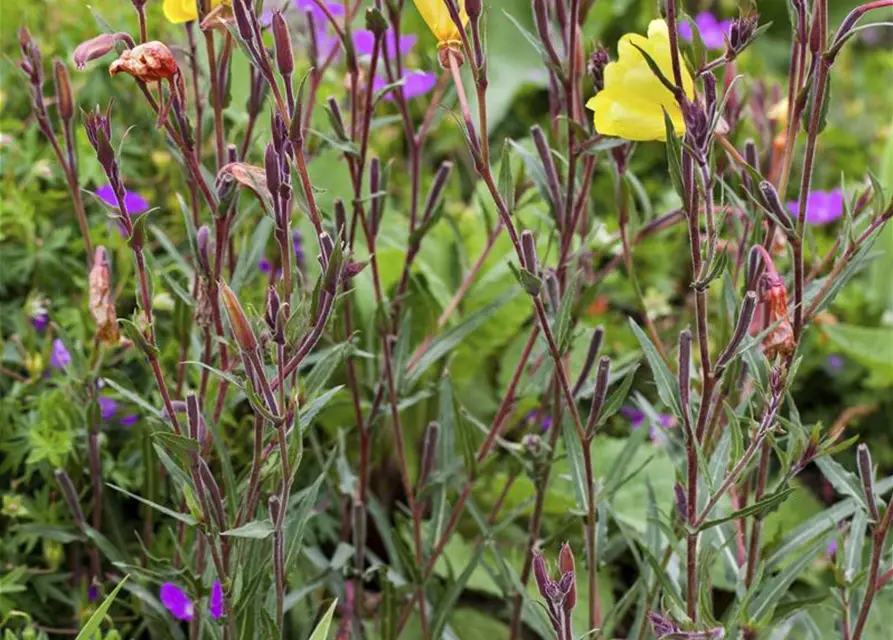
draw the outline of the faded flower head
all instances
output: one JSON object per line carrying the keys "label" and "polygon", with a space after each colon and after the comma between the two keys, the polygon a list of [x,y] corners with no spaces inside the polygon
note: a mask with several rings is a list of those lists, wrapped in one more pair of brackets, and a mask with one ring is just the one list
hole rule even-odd
{"label": "faded flower head", "polygon": [[89,307],[91,314],[96,322],[96,338],[100,343],[111,344],[117,343],[120,337],[117,321],[115,305],[112,298],[111,275],[110,266],[105,248],[99,245],[96,250],[92,267],[89,274]]}
{"label": "faded flower head", "polygon": [[[664,76],[670,80],[673,76],[667,24],[662,20],[654,20],[649,25],[647,37],[633,33],[624,35],[618,43],[618,59],[604,67],[604,89],[588,101],[586,107],[593,111],[594,124],[599,134],[640,141],[666,139],[664,112],[668,114],[678,135],[685,133],[685,125],[681,109],[673,94],[652,71],[639,48],[652,58]],[[683,66],[682,79],[684,93],[691,100],[694,96],[694,86],[691,76]]]}
{"label": "faded flower head", "polygon": [[132,49],[127,49],[123,51],[119,58],[110,65],[109,70],[110,75],[114,76],[122,72],[132,76],[144,82],[164,80],[171,80],[179,71],[179,67],[170,49],[164,43],[157,41],[152,41],[138,45]]}
{"label": "faded flower head", "polygon": [[76,68],[79,70],[83,70],[88,62],[103,57],[113,50],[119,41],[127,42],[129,38],[126,34],[116,33],[105,33],[97,36],[78,45],[73,53],[72,58]]}
{"label": "faded flower head", "polygon": [[762,330],[769,329],[762,342],[763,351],[768,359],[772,360],[778,356],[787,357],[793,353],[795,345],[793,330],[788,314],[787,291],[783,280],[776,272],[770,271],[761,275],[760,286],[760,305],[755,316],[762,319]]}
{"label": "faded flower head", "polygon": [[[807,197],[807,206],[806,223],[813,225],[825,225],[837,220],[843,215],[844,210],[843,193],[839,188],[828,191],[812,190]],[[793,201],[788,203],[788,208],[794,218],[799,215],[799,202]]]}

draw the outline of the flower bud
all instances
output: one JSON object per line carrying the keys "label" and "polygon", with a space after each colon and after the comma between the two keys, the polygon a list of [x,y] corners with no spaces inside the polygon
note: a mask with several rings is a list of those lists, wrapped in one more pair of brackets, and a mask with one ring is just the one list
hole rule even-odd
{"label": "flower bud", "polygon": [[288,26],[282,14],[281,10],[273,10],[272,19],[272,27],[274,39],[275,53],[276,62],[280,73],[285,77],[290,76],[294,70],[294,59],[292,46]]}
{"label": "flower bud", "polygon": [[202,225],[198,230],[196,236],[196,246],[197,254],[196,258],[199,266],[205,278],[209,276],[211,272],[209,251],[210,235],[210,231],[208,225]]}
{"label": "flower bud", "polygon": [[446,161],[441,164],[436,173],[423,208],[422,220],[428,220],[436,210],[440,202],[443,191],[452,171],[453,163]]}
{"label": "flower bud", "polygon": [[874,482],[874,474],[870,451],[866,444],[860,443],[857,448],[857,460],[858,470],[869,511],[872,520],[876,522],[880,520],[879,512],[876,501]]}
{"label": "flower bud", "polygon": [[283,307],[278,293],[275,287],[271,285],[268,289],[266,303],[264,319],[271,332],[272,339],[274,343],[281,345],[285,345],[285,327],[286,321],[283,316]]}
{"label": "flower bud", "polygon": [[575,564],[573,552],[569,545],[566,541],[562,546],[559,555],[559,569],[564,576],[571,576],[572,583],[565,601],[565,611],[569,613],[575,606],[577,597],[575,577]]}
{"label": "flower bud", "polygon": [[72,118],[74,114],[73,98],[68,71],[63,62],[58,58],[54,60],[54,75],[57,103],[60,116],[64,123],[68,123]]}
{"label": "flower bud", "polygon": [[220,281],[220,291],[224,307],[235,339],[240,349],[244,352],[254,352],[258,347],[257,339],[246,315],[234,292],[225,282]]}
{"label": "flower bud", "polygon": [[600,350],[604,335],[604,327],[598,326],[592,333],[589,344],[585,361],[573,390],[573,395],[576,396],[579,392],[589,375]]}
{"label": "flower bud", "polygon": [[605,356],[599,360],[593,392],[593,397],[589,415],[585,431],[586,438],[591,439],[595,433],[595,428],[598,423],[605,401],[609,382],[611,362],[609,358]]}
{"label": "flower bud", "polygon": [[524,261],[523,265],[526,270],[535,275],[538,274],[539,268],[535,242],[534,236],[530,230],[524,230],[521,235],[520,239],[521,243],[522,256]]}
{"label": "flower bud", "polygon": [[75,48],[72,57],[74,63],[77,70],[82,71],[88,62],[102,57],[115,49],[116,44],[120,41],[126,42],[130,37],[120,33],[104,33],[82,43]]}
{"label": "flower bud", "polygon": [[381,11],[377,7],[372,7],[367,9],[365,15],[365,25],[367,30],[379,37],[384,37],[388,29],[388,23]]}
{"label": "flower bud", "polygon": [[205,460],[199,457],[197,463],[202,484],[206,500],[210,508],[211,514],[215,521],[215,523],[220,530],[227,530],[226,521],[225,510],[220,489],[212,473]]}
{"label": "flower bud", "polygon": [[753,319],[757,303],[757,298],[755,292],[750,291],[745,295],[733,335],[726,347],[717,359],[715,366],[718,368],[723,367],[729,363],[735,354],[736,350],[747,333]]}
{"label": "flower bud", "polygon": [[557,276],[553,269],[547,269],[543,275],[543,282],[547,301],[553,313],[557,313],[561,300],[560,287]]}
{"label": "flower bud", "polygon": [[557,53],[552,41],[551,28],[546,0],[533,0],[533,10],[536,30],[548,58],[547,62],[560,69],[562,63],[561,58]]}
{"label": "flower bud", "polygon": [[440,428],[440,424],[435,421],[431,421],[425,431],[423,444],[421,465],[418,484],[420,490],[424,488],[428,481],[435,465]]}
{"label": "flower bud", "polygon": [[122,52],[119,58],[110,65],[109,70],[110,75],[114,76],[122,72],[132,76],[144,82],[171,80],[179,71],[179,67],[170,49],[164,44],[158,41],[151,41],[146,43],[138,45],[132,49],[127,49]]}
{"label": "flower bud", "polygon": [[647,616],[655,636],[660,639],[665,636],[674,634],[678,631],[679,627],[669,619],[662,616],[654,612],[649,612]]}
{"label": "flower bud", "polygon": [[674,485],[674,490],[677,513],[682,521],[685,522],[688,520],[688,503],[685,489],[681,483],[677,482]]}
{"label": "flower bud", "polygon": [[794,232],[794,227],[790,216],[783,205],[777,191],[772,183],[764,180],[758,186],[761,195],[765,206],[773,215],[776,222],[780,224],[789,232]]}
{"label": "flower bud", "polygon": [[587,70],[592,81],[596,94],[604,89],[604,72],[605,68],[610,61],[610,57],[608,51],[600,43],[590,55],[587,64]]}
{"label": "flower bud", "polygon": [[551,580],[549,577],[545,559],[541,554],[534,552],[533,565],[534,575],[538,590],[543,597],[547,599],[547,593]]}
{"label": "flower bud", "polygon": [[281,500],[279,496],[273,493],[268,500],[268,508],[271,521],[275,524],[279,521],[281,514]]}
{"label": "flower bud", "polygon": [[342,241],[346,241],[346,211],[344,203],[342,199],[338,198],[334,202],[333,206],[336,229],[336,236]]}
{"label": "flower bud", "polygon": [[264,158],[264,165],[267,187],[274,199],[277,198],[281,184],[281,167],[280,156],[274,144],[271,143],[267,145]]}
{"label": "flower bud", "polygon": [[733,55],[739,54],[750,42],[753,38],[758,24],[758,16],[754,15],[749,15],[733,20],[729,29],[728,38],[728,45],[730,50]]}
{"label": "flower bud", "polygon": [[98,161],[107,174],[117,174],[115,153],[111,143],[110,104],[105,113],[101,112],[97,106],[93,111],[84,114],[84,127],[90,142],[96,152]]}
{"label": "flower bud", "polygon": [[55,470],[54,474],[62,494],[63,499],[68,507],[76,524],[80,527],[83,527],[85,523],[83,512],[79,503],[79,498],[71,480],[65,470],[60,468]]}

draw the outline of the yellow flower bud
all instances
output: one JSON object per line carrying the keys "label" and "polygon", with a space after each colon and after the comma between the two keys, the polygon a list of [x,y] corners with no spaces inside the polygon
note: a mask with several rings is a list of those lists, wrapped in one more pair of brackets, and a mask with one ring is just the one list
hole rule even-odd
{"label": "yellow flower bud", "polygon": [[[447,47],[458,49],[461,45],[461,33],[450,16],[444,0],[414,0],[414,4],[438,42],[438,50]],[[458,0],[462,24],[467,25],[469,19],[465,9],[464,0]]]}
{"label": "yellow flower bud", "polygon": [[[654,20],[649,25],[647,37],[637,34],[625,34],[618,43],[618,60],[610,63],[604,68],[604,89],[589,100],[586,106],[594,112],[594,124],[600,134],[638,141],[658,140],[665,141],[666,137],[664,110],[668,114],[678,135],[685,133],[685,126],[681,110],[673,94],[652,71],[639,48],[652,58],[664,76],[672,82],[673,75],[668,28],[664,20]],[[683,90],[689,99],[694,98],[694,85],[691,75],[683,64],[681,71]]]}
{"label": "yellow flower bud", "polygon": [[[175,23],[183,23],[196,20],[198,19],[196,0],[164,0],[163,6],[163,10],[165,17],[169,22]],[[224,0],[211,0],[210,5],[212,9],[224,3]],[[229,4],[229,0],[226,0],[226,4]]]}

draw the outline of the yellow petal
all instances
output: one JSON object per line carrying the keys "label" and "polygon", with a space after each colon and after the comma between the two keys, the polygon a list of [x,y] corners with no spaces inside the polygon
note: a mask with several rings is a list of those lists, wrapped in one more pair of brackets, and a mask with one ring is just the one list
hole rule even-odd
{"label": "yellow petal", "polygon": [[169,22],[175,23],[182,23],[192,21],[198,19],[196,4],[194,0],[164,0],[163,6],[163,10],[165,17]]}
{"label": "yellow petal", "polygon": [[[196,4],[196,0],[164,0],[163,5],[163,11],[166,19],[170,22],[177,24],[197,20],[198,16]],[[231,0],[211,0],[210,4],[212,9],[224,3],[230,4]]]}
{"label": "yellow petal", "polygon": [[619,91],[604,89],[585,105],[594,112],[593,116],[595,127],[600,134],[636,141],[666,140],[666,132],[663,112],[666,110],[673,123],[675,132],[681,135],[685,129],[681,112],[676,104],[669,108],[654,101],[630,95],[623,90]]}
{"label": "yellow petal", "polygon": [[[437,40],[439,47],[448,46],[457,46],[461,41],[461,35],[459,30],[451,19],[444,0],[414,0],[415,6]],[[460,15],[463,25],[468,25],[468,16],[465,10],[464,0],[459,0]]]}

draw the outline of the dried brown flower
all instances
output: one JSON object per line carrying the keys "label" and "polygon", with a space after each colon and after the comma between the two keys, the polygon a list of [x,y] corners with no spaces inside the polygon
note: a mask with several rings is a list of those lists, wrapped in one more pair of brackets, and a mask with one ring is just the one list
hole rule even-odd
{"label": "dried brown flower", "polygon": [[95,254],[93,264],[89,274],[89,309],[97,324],[96,333],[96,338],[100,343],[115,344],[119,341],[120,337],[115,307],[111,292],[111,274],[110,265],[105,247],[97,246]]}

